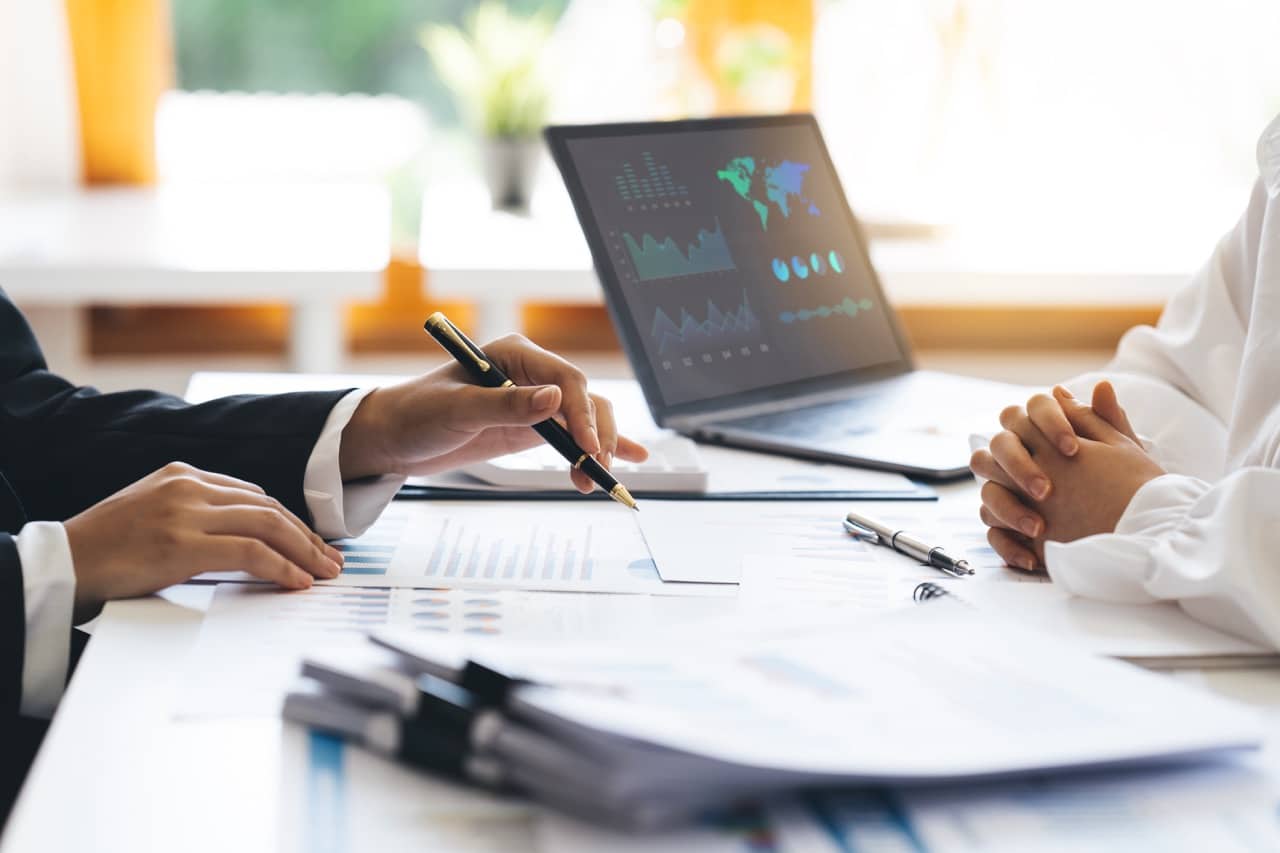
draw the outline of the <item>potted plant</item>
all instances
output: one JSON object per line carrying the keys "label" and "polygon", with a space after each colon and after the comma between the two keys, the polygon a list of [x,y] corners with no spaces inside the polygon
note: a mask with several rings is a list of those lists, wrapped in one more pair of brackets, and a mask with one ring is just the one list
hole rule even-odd
{"label": "potted plant", "polygon": [[429,25],[422,30],[421,43],[454,96],[461,112],[482,138],[482,157],[485,176],[495,208],[521,210],[527,209],[541,149],[539,134],[546,120],[549,98],[545,56],[554,21],[543,12],[527,17],[513,14],[503,4],[488,0],[480,4],[464,29],[443,25]]}

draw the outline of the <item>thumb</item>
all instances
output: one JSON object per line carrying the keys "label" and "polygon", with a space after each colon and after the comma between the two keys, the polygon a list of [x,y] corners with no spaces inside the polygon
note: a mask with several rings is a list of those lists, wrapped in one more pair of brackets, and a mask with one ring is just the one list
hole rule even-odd
{"label": "thumb", "polygon": [[1056,386],[1053,390],[1054,397],[1058,400],[1066,417],[1077,434],[1084,438],[1105,443],[1112,443],[1125,437],[1116,427],[1093,408],[1077,399],[1063,386]]}
{"label": "thumb", "polygon": [[457,413],[463,422],[472,429],[478,430],[494,426],[528,426],[549,418],[561,407],[561,390],[555,385],[496,388],[474,387],[461,402],[463,409]]}
{"label": "thumb", "polygon": [[1095,386],[1092,401],[1092,406],[1095,412],[1119,431],[1135,443],[1141,445],[1141,442],[1129,421],[1126,413],[1119,403],[1117,395],[1113,385],[1109,381],[1103,380]]}

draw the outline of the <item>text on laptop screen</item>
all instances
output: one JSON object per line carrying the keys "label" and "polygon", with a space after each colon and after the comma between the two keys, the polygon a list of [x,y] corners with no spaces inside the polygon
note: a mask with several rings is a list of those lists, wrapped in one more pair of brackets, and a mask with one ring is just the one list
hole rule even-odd
{"label": "text on laptop screen", "polygon": [[898,361],[903,357],[848,216],[839,185],[813,128],[806,124],[692,130],[568,139],[567,150],[600,233],[630,320],[650,362],[666,406],[676,405]]}

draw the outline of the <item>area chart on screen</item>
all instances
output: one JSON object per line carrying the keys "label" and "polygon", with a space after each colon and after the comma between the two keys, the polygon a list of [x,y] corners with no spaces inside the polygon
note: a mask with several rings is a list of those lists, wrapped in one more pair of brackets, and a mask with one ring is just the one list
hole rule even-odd
{"label": "area chart on screen", "polygon": [[649,234],[644,234],[637,240],[630,232],[622,235],[637,276],[643,282],[684,276],[734,270],[735,266],[718,218],[713,230],[699,230],[694,241],[685,245],[683,251],[673,237],[667,236],[660,240]]}
{"label": "area chart on screen", "polygon": [[688,311],[681,308],[678,323],[660,308],[655,310],[651,334],[658,343],[658,352],[663,355],[674,349],[685,347],[717,347],[732,338],[758,332],[760,323],[750,306],[747,294],[744,289],[741,304],[725,312],[711,300],[707,300],[705,318],[700,320]]}

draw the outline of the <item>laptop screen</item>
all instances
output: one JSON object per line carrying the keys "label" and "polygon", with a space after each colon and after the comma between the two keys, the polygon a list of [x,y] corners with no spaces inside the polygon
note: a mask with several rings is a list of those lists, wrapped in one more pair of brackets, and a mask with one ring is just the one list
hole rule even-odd
{"label": "laptop screen", "polygon": [[615,319],[637,373],[651,399],[656,391],[661,410],[906,361],[906,353],[813,118],[797,116],[770,119],[736,119],[552,129],[548,134],[587,235]]}

